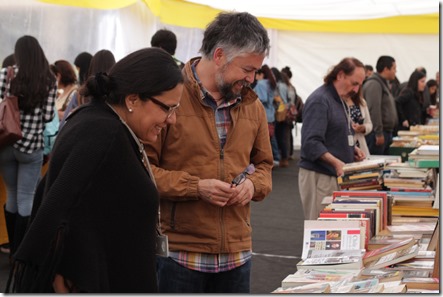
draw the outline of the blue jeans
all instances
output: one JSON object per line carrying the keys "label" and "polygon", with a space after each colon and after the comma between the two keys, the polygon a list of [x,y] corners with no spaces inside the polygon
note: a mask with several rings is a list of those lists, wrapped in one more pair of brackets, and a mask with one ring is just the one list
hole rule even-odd
{"label": "blue jeans", "polygon": [[289,155],[289,143],[288,145],[289,139],[289,133],[290,129],[289,125],[285,122],[277,122],[275,128],[275,134],[278,145],[278,147],[280,151],[280,160],[287,159],[288,159]]}
{"label": "blue jeans", "polygon": [[3,177],[6,187],[7,193],[6,210],[11,213],[17,213],[21,216],[25,217],[31,214],[35,190],[38,182],[41,176],[41,170],[43,159],[43,149],[39,149],[30,154],[23,153],[9,145],[0,151],[0,171]]}
{"label": "blue jeans", "polygon": [[278,145],[275,134],[270,139],[272,151],[274,161],[280,161],[280,154]]}
{"label": "blue jeans", "polygon": [[389,155],[389,148],[392,143],[392,140],[393,136],[392,132],[383,131],[384,139],[384,144],[382,145],[377,146],[376,143],[375,133],[373,132],[372,132],[365,136],[365,137],[369,151],[371,155]]}
{"label": "blue jeans", "polygon": [[250,282],[251,260],[248,261],[243,265],[232,270],[218,273],[205,273],[189,269],[179,264],[170,258],[161,257],[157,257],[157,266],[159,293],[250,293]]}

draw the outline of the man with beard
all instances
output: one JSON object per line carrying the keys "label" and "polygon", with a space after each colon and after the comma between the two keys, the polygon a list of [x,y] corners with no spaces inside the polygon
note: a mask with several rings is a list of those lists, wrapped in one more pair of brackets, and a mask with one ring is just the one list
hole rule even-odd
{"label": "man with beard", "polygon": [[157,257],[159,290],[163,293],[250,293],[251,249],[250,201],[262,201],[270,193],[272,186],[271,176],[273,160],[265,111],[261,102],[249,86],[254,80],[255,72],[260,68],[270,48],[267,32],[255,17],[247,13],[222,13],[206,28],[200,52],[202,57],[194,58],[187,62],[183,70],[185,85],[180,107],[176,112],[176,125],[158,127],[159,141],[146,144],[146,151],[149,157],[160,195],[160,214],[161,231],[169,238],[169,257]]}
{"label": "man with beard", "polygon": [[363,160],[366,155],[355,145],[354,141],[351,116],[344,99],[351,97],[357,93],[365,77],[365,69],[363,63],[354,58],[344,58],[340,63],[333,67],[324,79],[324,84],[313,92],[307,99],[303,111],[303,125],[301,133],[301,150],[299,166],[299,190],[304,210],[305,220],[314,220],[318,218],[321,207],[321,201],[326,196],[332,195],[333,191],[339,190],[337,177],[343,175],[343,164]]}

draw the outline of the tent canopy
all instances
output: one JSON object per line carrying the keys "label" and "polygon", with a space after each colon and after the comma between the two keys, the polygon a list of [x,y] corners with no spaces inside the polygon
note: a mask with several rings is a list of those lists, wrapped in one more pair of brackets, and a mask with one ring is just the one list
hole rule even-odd
{"label": "tent canopy", "polygon": [[[265,27],[271,29],[303,31],[308,32],[336,32],[359,33],[390,33],[413,34],[438,34],[439,10],[439,2],[435,0],[318,0],[314,1],[304,0],[249,0],[245,1],[231,0],[144,0],[153,13],[164,23],[177,26],[202,29],[221,11],[247,11],[258,17]],[[118,9],[134,4],[137,0],[40,0],[42,2],[88,8],[109,9]]]}

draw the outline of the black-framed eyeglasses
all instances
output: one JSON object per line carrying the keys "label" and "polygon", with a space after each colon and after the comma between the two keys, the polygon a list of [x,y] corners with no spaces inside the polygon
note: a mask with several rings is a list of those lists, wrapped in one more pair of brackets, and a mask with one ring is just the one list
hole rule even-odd
{"label": "black-framed eyeglasses", "polygon": [[255,172],[255,168],[254,164],[251,163],[246,167],[244,171],[234,178],[231,183],[231,187],[235,185],[236,186],[237,186],[243,183],[246,179],[247,175],[250,175],[254,173]]}
{"label": "black-framed eyeglasses", "polygon": [[166,119],[169,119],[172,115],[178,108],[180,105],[180,103],[176,104],[178,105],[170,106],[153,97],[148,97],[152,102],[159,106],[164,110],[167,115]]}

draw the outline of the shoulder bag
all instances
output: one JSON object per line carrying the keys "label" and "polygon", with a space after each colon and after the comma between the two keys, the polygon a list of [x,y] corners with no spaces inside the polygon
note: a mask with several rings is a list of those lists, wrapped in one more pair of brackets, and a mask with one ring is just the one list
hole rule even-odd
{"label": "shoulder bag", "polygon": [[6,88],[4,92],[4,98],[0,104],[0,149],[5,147],[11,145],[22,138],[21,124],[20,119],[20,112],[18,104],[18,98],[15,96],[9,94],[10,85],[13,77],[14,76],[12,67],[8,67],[7,73],[7,77]]}

